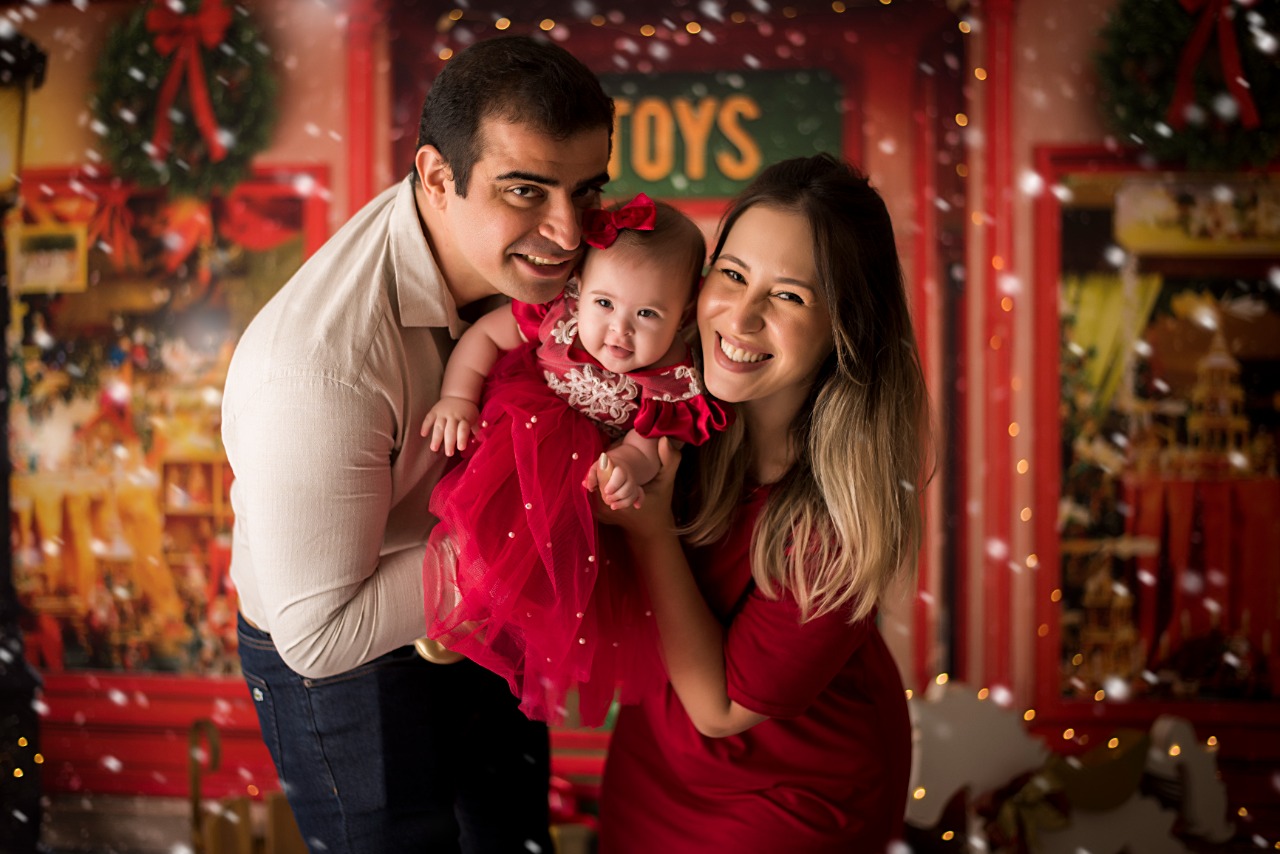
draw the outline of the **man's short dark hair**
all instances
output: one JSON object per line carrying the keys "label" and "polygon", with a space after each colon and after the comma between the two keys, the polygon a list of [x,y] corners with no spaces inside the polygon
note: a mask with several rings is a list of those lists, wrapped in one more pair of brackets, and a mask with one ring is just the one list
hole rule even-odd
{"label": "man's short dark hair", "polygon": [[433,145],[450,167],[458,196],[466,196],[471,168],[482,154],[479,130],[483,118],[493,116],[527,125],[560,141],[580,132],[603,127],[612,135],[614,106],[593,72],[566,50],[554,44],[524,36],[507,36],[474,43],[449,61],[434,82],[424,102],[419,126],[418,147]]}

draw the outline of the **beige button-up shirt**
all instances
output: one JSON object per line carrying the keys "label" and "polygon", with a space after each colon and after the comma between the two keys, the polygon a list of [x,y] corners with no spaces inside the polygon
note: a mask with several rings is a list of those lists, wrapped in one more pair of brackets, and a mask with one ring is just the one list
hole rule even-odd
{"label": "beige button-up shirt", "polygon": [[439,395],[444,361],[464,328],[422,230],[409,178],[379,195],[336,233],[259,312],[240,340],[230,364],[223,401],[223,439],[235,477],[230,496],[235,517],[231,570],[245,618],[271,635],[283,659],[303,676],[320,677],[341,673],[425,634],[421,567],[426,537],[435,520],[428,513],[429,494],[443,471],[444,455],[431,452],[418,429]]}

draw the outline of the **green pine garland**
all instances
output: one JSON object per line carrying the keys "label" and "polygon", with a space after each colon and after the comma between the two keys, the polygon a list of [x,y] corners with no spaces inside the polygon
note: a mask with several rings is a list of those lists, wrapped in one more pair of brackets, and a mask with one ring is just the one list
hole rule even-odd
{"label": "green pine garland", "polygon": [[1215,30],[1194,74],[1194,103],[1204,111],[1204,122],[1173,129],[1166,122],[1166,113],[1173,98],[1181,56],[1204,10],[1188,13],[1177,0],[1119,0],[1101,34],[1103,45],[1096,62],[1101,89],[1104,119],[1125,142],[1135,142],[1147,149],[1158,161],[1185,164],[1188,168],[1227,171],[1268,164],[1280,151],[1280,29],[1280,2],[1257,2],[1251,7],[1229,0],[1243,72],[1260,119],[1260,127],[1249,130],[1242,127],[1237,117],[1226,121],[1214,111],[1214,99],[1227,93]]}
{"label": "green pine garland", "polygon": [[156,122],[158,94],[174,59],[158,52],[145,22],[149,5],[141,8],[112,30],[95,73],[96,93],[91,102],[95,130],[101,137],[105,157],[115,174],[142,187],[166,187],[171,195],[207,196],[215,189],[225,190],[239,183],[248,174],[253,156],[268,145],[276,116],[274,105],[277,88],[269,50],[243,6],[226,3],[232,14],[221,44],[212,49],[201,48],[205,79],[217,125],[226,133],[226,156],[216,163],[210,160],[207,144],[195,122],[185,77],[173,102],[172,146],[153,160],[151,142]]}

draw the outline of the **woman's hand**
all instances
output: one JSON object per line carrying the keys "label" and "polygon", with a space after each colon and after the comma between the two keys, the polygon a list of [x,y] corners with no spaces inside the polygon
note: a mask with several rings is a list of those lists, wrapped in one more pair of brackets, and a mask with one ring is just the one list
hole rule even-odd
{"label": "woman's hand", "polygon": [[602,523],[618,526],[630,537],[645,537],[674,533],[676,526],[672,510],[672,500],[675,476],[681,462],[681,454],[670,439],[663,437],[658,444],[658,453],[660,464],[658,472],[644,487],[644,497],[640,507],[611,510],[599,497],[599,492],[594,503],[596,519]]}
{"label": "woman's hand", "polygon": [[599,490],[603,502],[611,509],[619,509],[630,506],[637,509],[642,505],[645,493],[625,460],[612,458],[606,453],[602,453],[596,464],[590,468],[582,486],[589,491]]}

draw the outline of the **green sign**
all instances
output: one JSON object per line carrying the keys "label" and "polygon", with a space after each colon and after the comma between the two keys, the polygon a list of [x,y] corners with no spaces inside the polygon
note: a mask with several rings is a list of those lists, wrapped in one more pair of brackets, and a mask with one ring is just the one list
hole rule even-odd
{"label": "green sign", "polygon": [[738,192],[766,166],[778,160],[826,151],[838,155],[842,152],[842,86],[827,72],[819,70],[727,71],[706,74],[686,73],[601,75],[601,83],[615,101],[617,110],[609,195],[626,196],[642,191],[657,197],[730,197]]}

